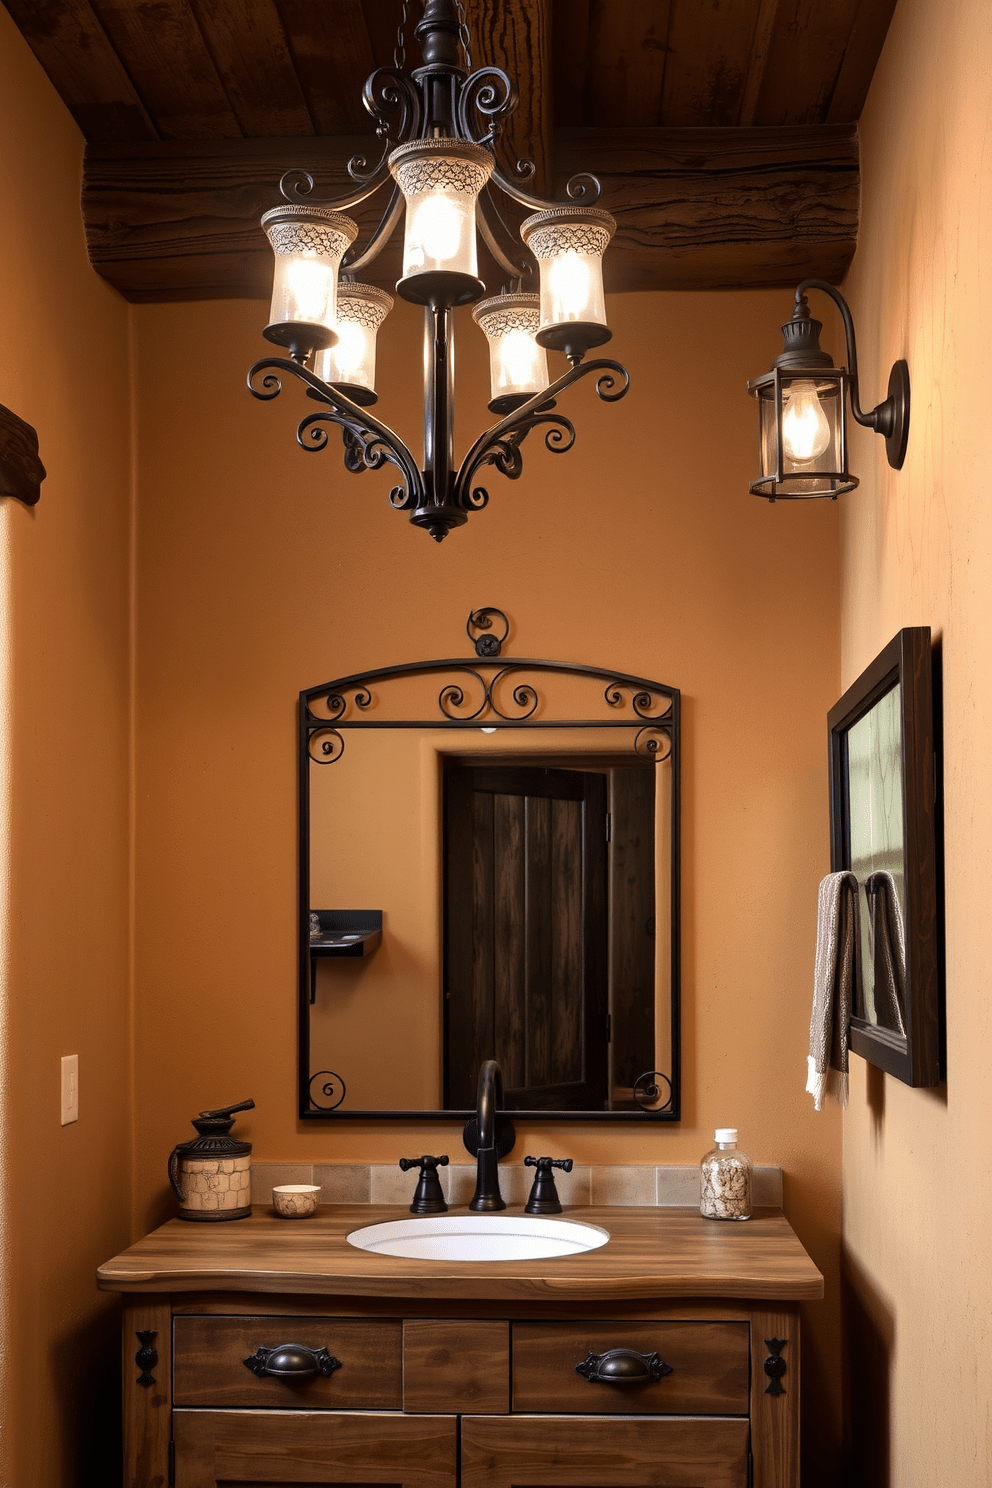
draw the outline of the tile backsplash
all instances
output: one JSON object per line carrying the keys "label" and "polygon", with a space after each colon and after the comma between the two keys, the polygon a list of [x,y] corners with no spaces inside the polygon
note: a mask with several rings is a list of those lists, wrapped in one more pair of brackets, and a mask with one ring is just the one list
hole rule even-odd
{"label": "tile backsplash", "polygon": [[[563,1205],[597,1204],[611,1206],[693,1206],[699,1203],[699,1168],[690,1164],[671,1165],[574,1166],[571,1173],[555,1172],[556,1185]],[[252,1166],[252,1202],[270,1205],[272,1187],[283,1184],[320,1184],[320,1203],[396,1205],[410,1205],[417,1180],[417,1171],[403,1173],[395,1164],[290,1164],[255,1162]],[[466,1207],[475,1189],[476,1164],[453,1164],[438,1170],[445,1198],[452,1207]],[[755,1165],[752,1197],[755,1205],[782,1207],[783,1172],[778,1166]],[[535,1171],[512,1161],[499,1165],[501,1193],[509,1205],[525,1203]]]}

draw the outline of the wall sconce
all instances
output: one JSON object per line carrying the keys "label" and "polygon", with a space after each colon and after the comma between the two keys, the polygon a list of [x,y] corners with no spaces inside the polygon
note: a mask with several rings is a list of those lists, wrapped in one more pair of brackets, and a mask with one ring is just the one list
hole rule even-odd
{"label": "wall sconce", "polygon": [[[747,383],[749,393],[759,401],[761,476],[749,485],[750,492],[768,499],[832,499],[857,487],[860,481],[848,469],[847,400],[857,422],[884,437],[889,465],[899,470],[904,462],[909,428],[910,386],[907,361],[899,359],[890,370],[887,399],[866,414],[860,407],[855,332],[849,307],[840,292],[822,279],[805,279],[795,290],[795,311],[783,328],[784,348],[767,373]],[[811,318],[805,292],[817,288],[832,297],[844,321],[849,369],[834,367],[832,357],[818,346],[822,324]]]}

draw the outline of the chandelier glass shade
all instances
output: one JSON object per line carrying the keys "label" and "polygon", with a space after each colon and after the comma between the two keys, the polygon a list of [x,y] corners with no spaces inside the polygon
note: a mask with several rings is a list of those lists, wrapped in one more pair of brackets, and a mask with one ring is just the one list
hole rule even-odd
{"label": "chandelier glass shade", "polygon": [[[275,256],[272,304],[265,337],[290,351],[288,357],[262,359],[249,372],[249,390],[262,401],[277,397],[287,373],[302,382],[321,409],[302,418],[296,436],[305,451],[321,450],[328,444],[328,423],[342,429],[346,467],[355,473],[389,464],[399,473],[389,501],[439,541],[489,500],[478,480],[486,465],[512,480],[522,474],[522,443],[534,428],[543,428],[545,446],[557,454],[572,448],[574,425],[557,410],[556,398],[574,382],[593,374],[599,398],[612,403],[625,395],[630,381],[624,366],[613,360],[584,361],[586,352],[608,341],[601,259],[617,227],[611,214],[594,205],[601,189],[593,176],[579,174],[567,184],[567,202],[545,202],[524,188],[535,173],[531,161],[519,161],[512,179],[501,173],[494,154],[503,123],[518,103],[512,80],[496,66],[472,70],[460,0],[424,0],[423,17],[415,29],[424,63],[410,74],[403,69],[402,37],[392,68],[379,68],[366,82],[363,100],[382,142],[382,155],[372,170],[359,158],[348,165],[355,188],[330,203],[313,201],[313,178],[305,171],[290,171],[279,184],[285,203],[261,218]],[[424,307],[426,327],[423,458],[419,461],[396,433],[374,415],[376,334],[394,301],[385,291],[353,277],[377,257],[394,232],[404,218],[402,271],[395,293]],[[499,418],[454,462],[453,311],[467,304],[490,345],[491,409]],[[379,223],[364,244],[349,211],[383,188],[391,188]],[[489,296],[478,271],[480,237],[503,280],[501,293]],[[493,188],[527,214],[516,236],[496,203]],[[565,353],[569,369],[550,381],[547,348]]]}
{"label": "chandelier glass shade", "polygon": [[[886,400],[866,413],[859,403],[856,341],[852,317],[843,295],[826,281],[809,278],[796,289],[794,315],[782,328],[784,347],[768,372],[748,382],[748,390],[758,401],[761,473],[748,489],[772,502],[783,499],[832,499],[859,486],[859,479],[848,470],[848,404],[856,421],[884,437],[888,464],[898,470],[904,462],[909,428],[910,389],[907,362],[898,360],[891,369]],[[811,317],[806,292],[812,288],[826,293],[836,303],[844,321],[849,369],[835,367],[831,356],[819,347],[822,324]]]}
{"label": "chandelier glass shade", "polygon": [[375,387],[377,333],[385,317],[393,307],[393,297],[376,286],[346,281],[338,284],[337,297],[336,339],[333,344],[314,354],[314,372],[324,382],[338,388],[362,406],[370,406],[377,401]]}

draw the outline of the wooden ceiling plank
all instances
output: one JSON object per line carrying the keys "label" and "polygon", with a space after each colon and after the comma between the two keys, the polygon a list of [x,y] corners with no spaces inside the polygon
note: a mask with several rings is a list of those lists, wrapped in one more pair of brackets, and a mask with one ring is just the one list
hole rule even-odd
{"label": "wooden ceiling plank", "polygon": [[659,124],[687,127],[737,125],[761,6],[759,0],[672,0],[668,55]]}
{"label": "wooden ceiling plank", "polygon": [[509,176],[519,159],[532,159],[537,170],[525,189],[539,196],[547,196],[552,174],[554,114],[553,107],[552,21],[551,0],[476,0],[469,8],[474,67],[497,66],[506,71],[517,87],[520,102],[505,123],[497,149],[501,167]]}
{"label": "wooden ceiling plank", "polygon": [[[392,66],[402,12],[401,0],[362,0],[362,7],[376,67]],[[419,45],[414,34],[414,28],[421,18],[422,6],[418,0],[411,0],[405,33],[405,47],[408,67],[418,66],[421,60]]]}
{"label": "wooden ceiling plank", "polygon": [[754,117],[755,124],[769,126],[784,125],[799,126],[823,122],[849,45],[859,6],[859,0],[830,0],[826,5],[820,0],[780,0],[762,85]]}
{"label": "wooden ceiling plank", "polygon": [[85,0],[6,0],[7,10],[87,140],[156,140],[159,135],[150,115],[94,11]]}
{"label": "wooden ceiling plank", "polygon": [[589,16],[590,0],[552,0],[554,127],[581,127],[589,122],[586,116],[587,67],[589,55]]}
{"label": "wooden ceiling plank", "polygon": [[[604,180],[604,204],[618,216],[619,232],[605,263],[611,289],[692,289],[792,285],[809,273],[838,281],[854,253],[859,195],[857,132],[852,125],[799,129],[717,129],[567,130],[556,135],[556,163],[562,177],[589,168]],[[271,257],[257,218],[276,201],[276,184],[283,171],[302,164],[313,166],[320,198],[331,196],[347,184],[347,161],[363,143],[355,136],[210,142],[89,145],[84,162],[83,214],[93,267],[130,300],[146,301],[265,295],[271,280]],[[398,234],[386,254],[372,266],[371,281],[389,285],[397,275]],[[383,204],[375,198],[355,210],[366,235]]]}
{"label": "wooden ceiling plank", "polygon": [[214,62],[242,134],[247,137],[300,137],[313,132],[314,127],[297,75],[274,0],[227,0],[223,5],[214,0],[190,0],[198,25]]}
{"label": "wooden ceiling plank", "polygon": [[662,118],[662,99],[670,53],[669,42],[671,0],[637,0],[618,7],[613,0],[593,0],[590,9],[587,124],[596,128],[658,126]]}
{"label": "wooden ceiling plank", "polygon": [[777,16],[778,0],[761,0],[752,38],[748,70],[744,85],[739,116],[737,122],[742,127],[749,127],[754,124],[757,107],[762,87]]}
{"label": "wooden ceiling plank", "polygon": [[874,72],[878,62],[895,8],[896,0],[862,0],[832,95],[826,121],[830,123],[848,122],[860,118]]}
{"label": "wooden ceiling plank", "polygon": [[372,121],[362,103],[363,84],[376,66],[362,0],[336,0],[332,12],[311,0],[276,0],[297,75],[318,134],[359,133],[367,130],[369,137],[368,153],[378,154]]}
{"label": "wooden ceiling plank", "polygon": [[241,132],[187,0],[155,0],[152,14],[144,0],[94,0],[94,7],[104,29],[144,101],[162,139],[237,138]]}

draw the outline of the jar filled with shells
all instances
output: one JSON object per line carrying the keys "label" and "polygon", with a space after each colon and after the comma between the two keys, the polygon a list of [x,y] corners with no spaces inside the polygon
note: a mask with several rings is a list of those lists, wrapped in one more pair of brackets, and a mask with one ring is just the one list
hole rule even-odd
{"label": "jar filled with shells", "polygon": [[753,1165],[751,1159],[737,1148],[737,1128],[717,1128],[714,1133],[715,1147],[703,1157],[700,1167],[700,1211],[703,1217],[720,1220],[747,1220],[751,1218],[751,1194]]}

